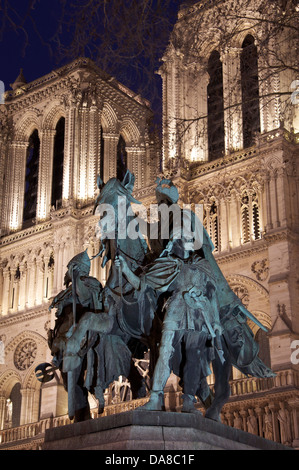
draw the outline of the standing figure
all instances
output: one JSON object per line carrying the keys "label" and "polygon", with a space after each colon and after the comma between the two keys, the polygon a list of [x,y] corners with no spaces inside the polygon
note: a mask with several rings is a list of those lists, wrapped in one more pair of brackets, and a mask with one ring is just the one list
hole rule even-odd
{"label": "standing figure", "polygon": [[249,415],[247,418],[247,431],[255,435],[258,435],[258,424],[256,416],[255,417],[254,413],[253,409],[248,409]]}
{"label": "standing figure", "polygon": [[243,430],[243,421],[241,417],[240,416],[238,411],[234,411],[234,419],[233,424],[234,428],[238,429]]}
{"label": "standing figure", "polygon": [[291,445],[292,441],[291,430],[291,422],[289,412],[286,408],[284,402],[280,402],[280,408],[277,415],[280,426],[281,442],[286,445]]}
{"label": "standing figure", "polygon": [[161,341],[159,347],[159,356],[154,370],[150,400],[142,409],[153,410],[164,410],[164,388],[172,370],[180,374],[179,369],[183,367],[181,375],[184,391],[182,412],[198,412],[194,406],[201,378],[206,378],[211,372],[209,365],[214,356],[214,347],[218,354],[222,355],[221,340],[221,327],[219,317],[219,307],[217,301],[215,280],[209,262],[193,252],[193,240],[182,239],[173,240],[167,256],[158,258],[144,275],[140,279],[132,273],[121,256],[117,265],[121,267],[123,273],[134,287],[143,290],[147,285],[161,293],[167,293],[168,299],[165,304],[165,315],[163,321]]}
{"label": "standing figure", "polygon": [[111,329],[112,325],[111,318],[106,314],[102,312],[103,308],[102,301],[102,287],[99,281],[89,275],[90,267],[90,259],[85,251],[73,257],[69,263],[65,278],[66,289],[60,292],[53,300],[48,310],[56,308],[56,320],[54,330],[49,330],[48,341],[53,357],[52,363],[61,370],[65,388],[68,393],[68,401],[69,415],[70,419],[75,418],[75,421],[81,421],[90,418],[90,412],[88,400],[88,390],[85,385],[85,376],[87,364],[87,353],[94,338],[87,335],[79,336],[78,350],[80,350],[80,354],[70,354],[68,350],[68,342],[84,315],[92,314],[96,316],[97,323],[101,325],[101,329],[102,333],[108,333]]}
{"label": "standing figure", "polygon": [[274,435],[273,430],[273,423],[272,414],[269,407],[267,405],[265,408],[264,422],[263,425],[264,436],[266,439],[273,440]]}

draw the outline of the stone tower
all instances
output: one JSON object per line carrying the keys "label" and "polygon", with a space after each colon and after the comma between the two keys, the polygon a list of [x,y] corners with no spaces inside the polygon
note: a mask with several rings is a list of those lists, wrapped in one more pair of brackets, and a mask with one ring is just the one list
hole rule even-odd
{"label": "stone tower", "polygon": [[[236,370],[232,371],[232,396],[224,411],[223,420],[233,426],[235,412],[241,419],[243,429],[248,430],[249,408],[255,408],[256,432],[264,436],[265,407],[271,410],[272,437],[298,446],[298,353],[296,360],[294,352],[299,336],[298,293],[299,233],[298,205],[299,133],[299,107],[295,92],[298,75],[298,38],[293,38],[293,27],[298,19],[297,2],[239,1],[200,1],[191,7],[182,6],[160,69],[163,92],[163,162],[164,172],[172,175],[181,189],[181,195],[185,203],[203,203],[204,223],[215,246],[215,257],[234,291],[240,296],[243,302],[269,330],[266,336],[253,325],[252,330],[260,346],[260,355],[277,374],[276,379],[268,384],[245,378]],[[280,415],[288,416],[289,433],[287,438],[281,436],[283,425]],[[264,397],[251,402],[251,392],[256,397]],[[282,17],[286,28],[279,28]]]}
{"label": "stone tower", "polygon": [[[275,378],[261,380],[243,376],[236,368],[231,371],[231,398],[223,409],[222,420],[229,425],[299,449],[299,355],[295,350],[299,338],[298,289],[298,231],[299,109],[296,89],[298,66],[296,58],[298,44],[293,36],[292,21],[298,20],[297,2],[290,0],[208,0],[181,8],[159,71],[162,79],[163,109],[163,174],[171,177],[179,189],[181,203],[203,205],[203,221],[215,247],[214,255],[228,282],[247,308],[269,329],[267,334],[250,324],[260,348],[260,358],[277,373]],[[110,77],[104,76],[89,60],[81,59],[28,85],[22,74],[7,95],[5,106],[1,105],[0,152],[1,191],[0,288],[0,360],[0,446],[31,447],[42,441],[42,433],[45,427],[67,423],[65,394],[60,383],[49,383],[41,388],[34,375],[34,368],[40,362],[50,359],[46,339],[47,331],[53,321],[48,312],[49,298],[62,288],[64,268],[68,260],[84,246],[91,256],[97,252],[92,205],[96,189],[96,173],[102,174],[104,179],[120,174],[125,164],[136,176],[135,197],[145,205],[155,202],[154,180],[160,169],[146,124],[150,113],[147,103]],[[180,411],[181,391],[175,376],[168,381],[167,408]],[[93,261],[91,274],[104,283],[107,276],[97,261]],[[109,413],[139,406],[131,402],[125,402],[113,407],[108,400]],[[129,384],[124,381],[115,385],[114,392],[119,398]],[[53,180],[53,167],[60,177]],[[213,389],[213,375],[208,379]],[[25,437],[32,439],[23,443]]]}
{"label": "stone tower", "polygon": [[[0,337],[2,350],[0,369],[0,429],[8,429],[63,415],[67,412],[64,390],[60,382],[55,381],[42,389],[35,376],[35,367],[46,360],[51,360],[47,344],[47,332],[54,320],[48,310],[50,299],[64,288],[63,279],[67,263],[76,254],[86,248],[90,257],[97,253],[99,241],[96,237],[93,207],[98,191],[96,183],[98,173],[105,182],[114,175],[122,178],[127,168],[135,174],[135,189],[145,187],[155,176],[158,163],[148,127],[152,114],[148,103],[111,77],[106,75],[89,59],[81,58],[31,83],[27,83],[22,72],[5,96],[5,104],[1,105],[0,165],[1,177],[0,306]],[[98,258],[92,262],[91,274],[104,283],[107,275]]]}

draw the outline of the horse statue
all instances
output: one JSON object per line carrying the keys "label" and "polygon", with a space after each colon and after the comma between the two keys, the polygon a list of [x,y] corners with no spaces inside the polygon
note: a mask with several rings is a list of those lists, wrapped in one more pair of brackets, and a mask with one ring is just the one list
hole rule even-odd
{"label": "horse statue", "polygon": [[[199,236],[195,235],[199,245],[194,244],[183,262],[176,240],[174,221],[170,221],[169,240],[162,240],[158,229],[158,240],[150,237],[150,223],[145,223],[145,235],[140,229],[140,220],[132,210],[131,203],[140,204],[132,195],[135,179],[128,170],[122,182],[113,177],[105,184],[98,177],[99,194],[95,202],[94,213],[99,215],[97,230],[100,240],[100,249],[97,255],[102,257],[102,267],[110,263],[108,279],[104,287],[95,279],[89,276],[90,262],[86,253],[70,261],[65,279],[66,287],[53,301],[50,308],[57,308],[55,330],[51,330],[49,343],[54,359],[53,363],[62,371],[69,397],[69,416],[78,421],[89,418],[87,391],[94,393],[99,402],[99,414],[104,410],[104,390],[121,374],[130,380],[134,398],[144,396],[146,391],[144,382],[134,367],[132,358],[143,358],[146,351],[150,352],[149,376],[153,381],[162,351],[159,347],[165,328],[164,320],[167,316],[167,309],[180,296],[182,311],[186,311],[197,328],[202,328],[201,345],[191,342],[195,354],[185,353],[189,343],[168,344],[171,354],[169,361],[170,368],[181,380],[184,395],[190,397],[188,374],[181,371],[195,367],[198,372],[196,379],[192,378],[192,393],[199,398],[206,408],[206,417],[219,421],[221,408],[229,397],[229,376],[232,364],[244,373],[258,377],[266,377],[275,375],[258,357],[258,347],[246,322],[248,317],[261,328],[266,329],[243,305],[230,288],[218,266],[212,253],[214,247],[205,229],[198,222],[193,212],[189,210],[189,216],[193,224],[192,239],[194,243],[194,227],[201,227]],[[177,204],[178,191],[170,180],[158,178],[156,194],[158,204]],[[205,290],[192,285],[192,276],[188,270],[196,267],[198,279],[205,279],[206,285],[213,284]],[[215,379],[215,389],[212,395],[206,379],[210,372],[208,363],[212,363]],[[204,310],[208,308],[217,319],[219,326],[217,335],[213,329],[213,319],[208,321]],[[45,364],[36,369],[41,381],[46,380]],[[202,268],[208,264],[212,281],[207,281],[207,268],[203,277]],[[138,235],[134,237],[127,236],[129,225]],[[184,286],[183,268],[188,274],[188,286]],[[151,399],[146,409],[164,409],[162,404],[151,408]],[[193,406],[186,405],[184,411],[194,412]],[[198,368],[194,361],[200,361],[206,365]],[[191,365],[186,363],[186,356],[191,357]],[[186,322],[184,328],[189,328]]]}
{"label": "horse statue", "polygon": [[[130,223],[138,224],[138,219],[131,209],[131,202],[138,203],[132,196],[135,177],[128,171],[122,182],[113,177],[105,184],[98,178],[99,195],[95,203],[94,212],[99,214],[99,230],[101,245],[100,252],[95,256],[102,256],[102,267],[110,262],[109,274],[105,287],[96,279],[89,275],[91,261],[85,251],[75,256],[68,264],[65,279],[66,288],[53,299],[49,309],[56,308],[56,323],[54,329],[49,331],[48,343],[53,357],[52,365],[40,364],[36,369],[36,376],[43,383],[53,378],[53,366],[60,369],[65,387],[68,393],[69,418],[78,421],[88,419],[90,415],[88,400],[88,391],[94,394],[99,403],[98,412],[102,413],[104,409],[104,390],[122,374],[130,381],[133,398],[145,397],[146,389],[145,379],[136,371],[133,359],[142,359],[149,348],[153,353],[155,344],[152,339],[151,332],[153,328],[157,296],[149,289],[139,296],[113,263],[119,252],[124,256],[130,268],[135,272],[142,271],[149,248],[141,233],[136,240],[121,235],[120,221],[127,216],[123,222],[125,230]],[[100,207],[102,211],[96,210]]]}

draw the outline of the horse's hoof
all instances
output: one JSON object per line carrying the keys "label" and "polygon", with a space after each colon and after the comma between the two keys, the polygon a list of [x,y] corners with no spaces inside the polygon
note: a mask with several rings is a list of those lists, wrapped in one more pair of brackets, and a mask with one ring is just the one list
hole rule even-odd
{"label": "horse's hoof", "polygon": [[222,422],[221,421],[220,415],[216,412],[209,413],[208,410],[205,414],[205,418],[218,422]]}
{"label": "horse's hoof", "polygon": [[165,411],[164,401],[164,397],[163,393],[159,392],[151,392],[151,395],[149,401],[144,405],[138,408],[139,410],[156,411]]}
{"label": "horse's hoof", "polygon": [[195,414],[199,416],[203,416],[202,415],[201,411],[196,409],[197,408],[192,408],[194,409],[182,409],[181,412],[184,413],[190,413]]}

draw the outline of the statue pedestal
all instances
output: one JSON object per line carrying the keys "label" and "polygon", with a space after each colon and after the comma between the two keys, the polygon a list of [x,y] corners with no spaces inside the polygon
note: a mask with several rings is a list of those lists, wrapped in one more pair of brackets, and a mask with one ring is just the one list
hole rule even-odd
{"label": "statue pedestal", "polygon": [[188,451],[205,450],[259,450],[286,450],[290,448],[243,431],[235,429],[221,423],[215,422],[198,415],[174,412],[164,412],[144,411],[136,409],[131,411],[63,426],[46,430],[43,450],[151,450],[168,451],[184,450]]}

